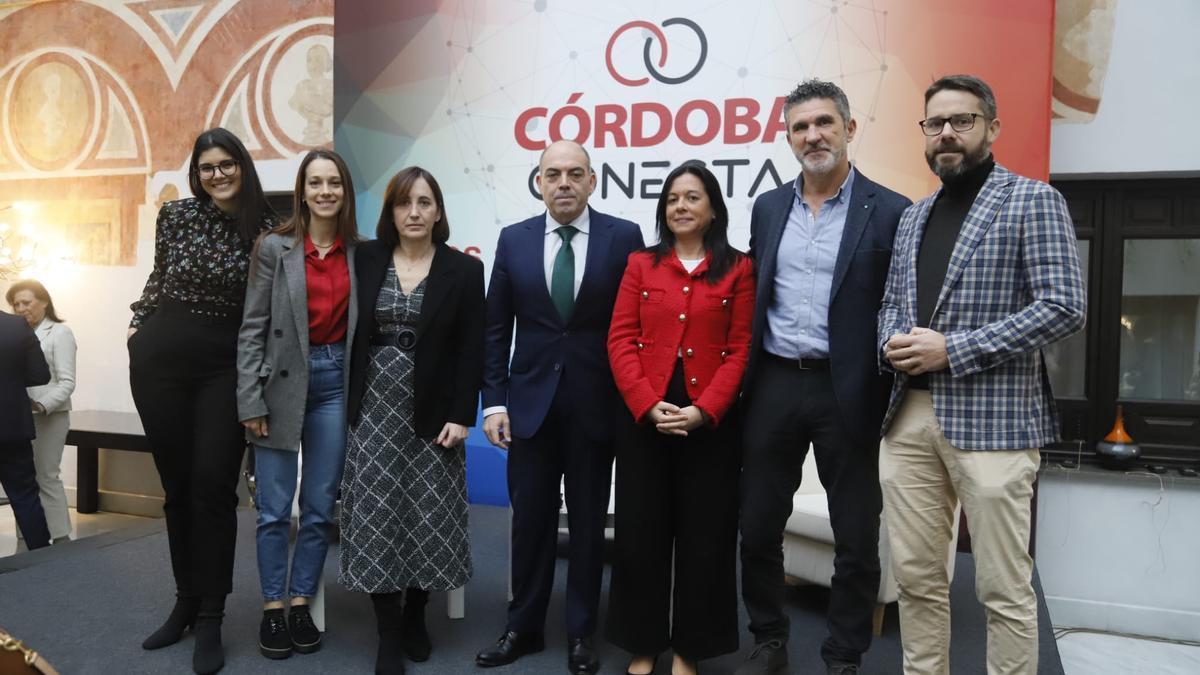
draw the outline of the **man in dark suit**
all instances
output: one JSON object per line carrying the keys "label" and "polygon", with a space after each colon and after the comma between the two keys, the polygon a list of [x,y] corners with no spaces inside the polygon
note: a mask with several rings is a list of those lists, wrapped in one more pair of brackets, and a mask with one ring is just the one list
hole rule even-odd
{"label": "man in dark suit", "polygon": [[0,310],[0,484],[8,496],[20,531],[30,550],[49,545],[50,535],[39,496],[31,441],[35,436],[32,405],[25,388],[49,383],[51,375],[37,337],[24,319]]}
{"label": "man in dark suit", "polygon": [[[613,307],[628,255],[645,245],[638,225],[594,211],[586,205],[597,181],[586,151],[576,143],[561,141],[551,144],[541,155],[536,181],[548,211],[501,230],[488,287],[484,385],[482,392],[484,430],[492,444],[508,450],[508,489],[513,512],[511,555],[512,595],[504,636],[477,655],[477,665],[487,667],[509,664],[525,654],[542,650],[545,615],[553,583],[561,480],[564,483],[570,538],[566,607],[569,670],[573,673],[596,673],[600,665],[591,640],[596,626],[602,574],[603,534],[611,483],[613,429],[620,404],[607,356],[606,340]],[[515,320],[516,342],[509,362]]]}
{"label": "man in dark suit", "polygon": [[873,611],[880,582],[878,539],[881,504],[877,463],[880,425],[886,405],[889,381],[877,371],[874,322],[882,299],[896,225],[909,200],[867,179],[848,162],[847,147],[857,130],[844,92],[833,83],[809,80],[798,86],[785,100],[788,141],[803,170],[797,179],[757,198],[752,213],[750,251],[756,262],[757,292],[750,359],[744,384],[745,428],[741,502],[743,597],[757,645],[738,675],[786,671],[789,622],[783,611],[784,581],[782,539],[808,447],[814,447],[819,476],[828,496],[830,520],[836,544],[828,620],[829,635],[820,650],[830,673],[854,673],[870,643]]}

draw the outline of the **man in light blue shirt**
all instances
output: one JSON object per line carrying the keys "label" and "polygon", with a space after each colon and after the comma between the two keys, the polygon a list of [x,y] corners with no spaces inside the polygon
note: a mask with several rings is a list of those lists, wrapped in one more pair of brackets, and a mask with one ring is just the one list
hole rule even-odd
{"label": "man in light blue shirt", "polygon": [[848,146],[857,129],[844,92],[833,83],[810,80],[799,85],[785,100],[788,141],[802,168],[797,179],[757,198],[752,212],[750,254],[755,260],[757,287],[751,354],[744,383],[745,429],[741,491],[742,591],[756,645],[737,675],[785,672],[790,625],[783,611],[784,585],[782,539],[809,446],[814,448],[820,478],[827,491],[835,553],[828,621],[829,634],[820,651],[830,673],[856,673],[871,639],[873,614],[880,581],[878,543],[881,503],[877,464],[879,432],[891,381],[877,372],[875,330],[897,224],[909,200],[867,179],[849,163]]}

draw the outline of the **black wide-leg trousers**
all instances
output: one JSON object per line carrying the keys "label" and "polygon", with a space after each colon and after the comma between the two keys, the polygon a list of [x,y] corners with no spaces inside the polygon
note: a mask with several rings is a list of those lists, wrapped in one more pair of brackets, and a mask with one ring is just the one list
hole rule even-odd
{"label": "black wide-leg trousers", "polygon": [[[661,435],[651,423],[637,424],[626,409],[622,409],[617,423],[616,476],[616,537],[606,634],[610,642],[635,655],[654,655],[669,648],[686,659],[701,660],[738,650],[736,573],[740,436],[735,413],[727,416],[716,430],[702,426],[685,437]],[[681,407],[689,405],[681,369],[677,366],[665,399]]]}
{"label": "black wide-leg trousers", "polygon": [[231,592],[236,534],[237,483],[246,445],[237,414],[235,356],[241,315],[238,310],[210,312],[205,308],[165,301],[129,341],[131,389],[165,493],[164,507],[173,572],[180,596],[224,596]]}

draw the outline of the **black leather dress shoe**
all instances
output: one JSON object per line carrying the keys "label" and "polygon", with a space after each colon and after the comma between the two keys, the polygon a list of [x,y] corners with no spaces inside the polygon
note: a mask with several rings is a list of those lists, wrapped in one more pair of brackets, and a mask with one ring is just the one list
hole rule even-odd
{"label": "black leather dress shoe", "polygon": [[478,653],[476,657],[476,664],[481,667],[492,667],[506,665],[512,663],[523,655],[544,651],[544,637],[542,633],[521,633],[514,631],[508,631],[497,640],[494,645]]}
{"label": "black leather dress shoe", "polygon": [[570,638],[568,642],[568,663],[569,671],[574,675],[593,675],[598,672],[600,664],[593,645],[591,638]]}

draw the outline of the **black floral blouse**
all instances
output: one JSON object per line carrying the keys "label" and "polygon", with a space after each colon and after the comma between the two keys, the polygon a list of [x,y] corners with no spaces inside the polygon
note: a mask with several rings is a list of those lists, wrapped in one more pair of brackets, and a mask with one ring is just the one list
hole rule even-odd
{"label": "black floral blouse", "polygon": [[[156,309],[162,297],[184,302],[240,307],[244,301],[252,242],[244,242],[239,235],[237,218],[226,214],[210,201],[190,198],[165,203],[160,209],[156,224],[154,265],[140,298],[130,306],[133,311],[130,327],[140,327]],[[260,231],[275,226],[278,220],[271,212],[264,215]]]}

